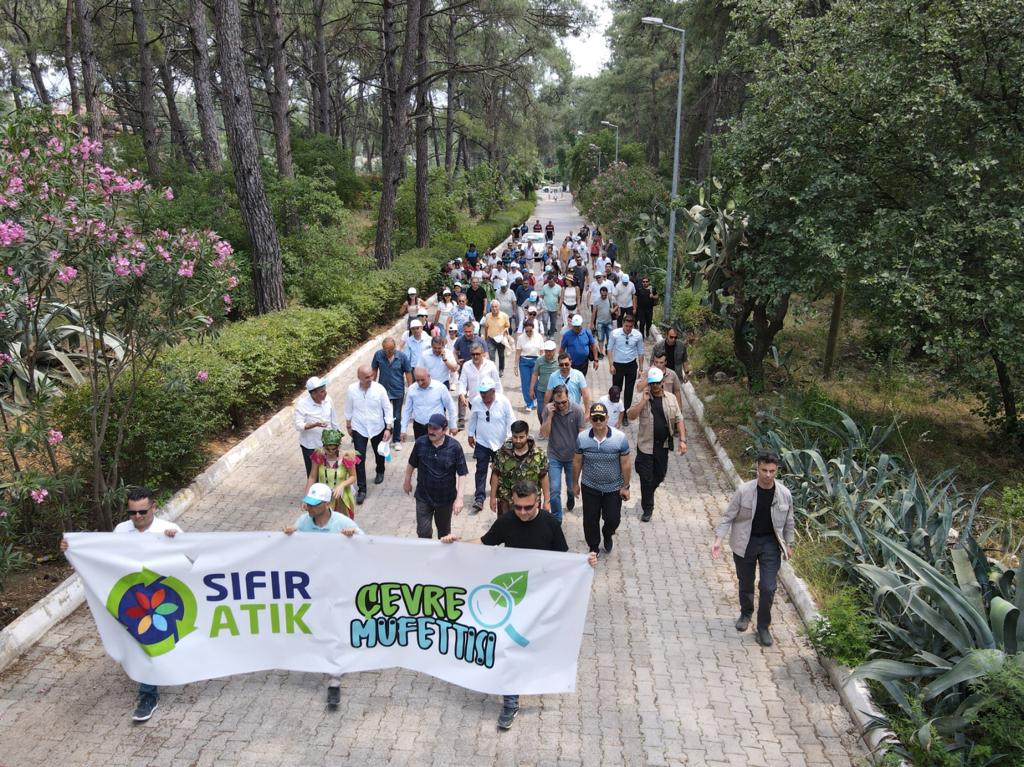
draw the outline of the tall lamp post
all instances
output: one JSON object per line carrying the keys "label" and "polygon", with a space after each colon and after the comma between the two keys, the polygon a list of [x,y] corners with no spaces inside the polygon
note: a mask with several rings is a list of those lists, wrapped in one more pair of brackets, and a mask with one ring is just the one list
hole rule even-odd
{"label": "tall lamp post", "polygon": [[607,127],[614,128],[615,130],[615,163],[618,163],[619,159],[619,126],[603,119],[600,124]]}
{"label": "tall lamp post", "polygon": [[678,194],[679,163],[683,112],[683,91],[685,48],[685,30],[665,24],[661,17],[642,17],[642,23],[680,33],[679,68],[677,95],[676,116],[670,218],[664,306],[664,321],[667,325],[671,320],[675,248],[676,214],[676,201]]}

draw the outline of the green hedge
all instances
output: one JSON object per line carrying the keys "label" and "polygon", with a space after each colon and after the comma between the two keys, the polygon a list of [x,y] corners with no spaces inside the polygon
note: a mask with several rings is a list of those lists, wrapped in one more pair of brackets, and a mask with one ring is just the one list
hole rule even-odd
{"label": "green hedge", "polygon": [[[153,370],[140,383],[127,425],[119,473],[126,484],[143,483],[170,490],[188,483],[207,462],[206,446],[213,437],[241,428],[294,395],[308,376],[322,369],[365,338],[373,327],[396,316],[409,285],[426,294],[440,285],[440,266],[464,251],[464,244],[410,250],[397,257],[390,269],[361,271],[353,267],[352,254],[345,248],[329,249],[328,255],[307,261],[298,287],[311,308],[299,306],[229,324],[218,335],[201,344],[182,344],[161,354]],[[489,221],[467,228],[465,241],[489,247],[503,240],[514,223],[522,223],[533,209],[533,201],[521,201]],[[59,405],[57,416],[66,437],[87,445],[90,401],[88,386],[70,391]],[[114,412],[121,412],[127,401],[129,381],[119,382]],[[201,370],[208,376],[204,382],[195,378]]]}

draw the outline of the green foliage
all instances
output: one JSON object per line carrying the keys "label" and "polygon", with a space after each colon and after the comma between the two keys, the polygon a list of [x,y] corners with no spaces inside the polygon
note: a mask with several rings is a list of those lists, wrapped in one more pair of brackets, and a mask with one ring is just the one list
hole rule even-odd
{"label": "green foliage", "polygon": [[965,717],[968,723],[968,738],[974,741],[978,753],[987,757],[999,757],[995,764],[1017,765],[1024,764],[1024,731],[1020,725],[1024,720],[1024,666],[1020,663],[1007,663],[1000,670],[982,677],[971,684],[970,689],[975,699]]}
{"label": "green foliage", "polygon": [[[446,192],[446,176],[443,168],[432,168],[429,175],[428,186],[428,205],[430,230],[432,244],[438,244],[457,240],[462,219],[459,209],[459,201],[455,194]],[[395,210],[394,250],[400,254],[416,246],[415,197],[415,174],[410,172],[406,174],[399,186]]]}
{"label": "green foliage", "polygon": [[672,298],[672,318],[674,323],[680,323],[684,330],[691,331],[699,329],[706,325],[713,317],[706,307],[702,305],[700,297],[691,290],[684,286],[677,286]]}
{"label": "green foliage", "polygon": [[334,138],[322,133],[313,133],[307,130],[293,126],[290,133],[293,162],[302,175],[327,179],[334,195],[350,208],[360,206],[369,187],[365,180],[355,173],[351,156]]}
{"label": "green foliage", "polygon": [[868,609],[868,605],[858,592],[848,587],[831,596],[822,609],[820,617],[808,627],[808,639],[815,649],[842,664],[851,667],[858,666],[866,660],[871,649],[870,641],[874,633],[872,622]]}
{"label": "green foliage", "polygon": [[1004,488],[998,499],[992,496],[987,497],[984,501],[984,508],[993,515],[1012,522],[1024,522],[1024,484]]}
{"label": "green foliage", "polygon": [[741,375],[742,369],[734,354],[731,332],[723,330],[715,330],[703,334],[693,347],[693,364],[695,369],[702,371],[708,378],[718,372],[723,372],[731,376]]}

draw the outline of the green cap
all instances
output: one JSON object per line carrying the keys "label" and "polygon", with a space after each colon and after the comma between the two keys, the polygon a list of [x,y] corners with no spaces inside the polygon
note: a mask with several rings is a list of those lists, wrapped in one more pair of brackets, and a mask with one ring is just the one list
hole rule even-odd
{"label": "green cap", "polygon": [[336,429],[325,429],[322,434],[322,441],[323,445],[340,445],[343,437],[341,431]]}

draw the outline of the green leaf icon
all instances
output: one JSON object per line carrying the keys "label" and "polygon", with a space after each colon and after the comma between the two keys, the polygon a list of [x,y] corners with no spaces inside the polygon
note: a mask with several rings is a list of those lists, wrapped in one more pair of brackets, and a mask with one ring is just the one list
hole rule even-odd
{"label": "green leaf icon", "polygon": [[[501,586],[509,592],[513,599],[514,604],[519,604],[526,594],[528,585],[528,571],[516,571],[501,574],[492,579],[491,583]],[[501,594],[493,591],[491,593],[496,605],[500,607],[506,607],[506,602],[505,597]]]}

